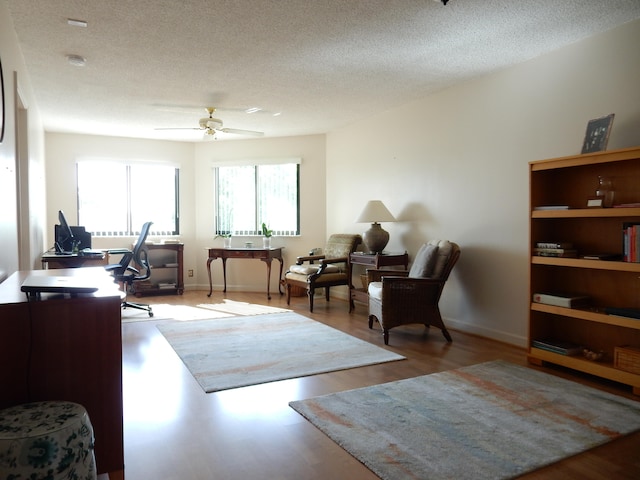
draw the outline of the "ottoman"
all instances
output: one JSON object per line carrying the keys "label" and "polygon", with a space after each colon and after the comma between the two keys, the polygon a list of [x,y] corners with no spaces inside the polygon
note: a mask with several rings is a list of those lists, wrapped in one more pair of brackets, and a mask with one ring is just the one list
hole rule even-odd
{"label": "ottoman", "polygon": [[63,401],[46,401],[24,404],[0,410],[0,480],[22,479],[37,480],[93,480],[97,478],[94,453],[94,434],[88,415],[84,407],[76,403]]}

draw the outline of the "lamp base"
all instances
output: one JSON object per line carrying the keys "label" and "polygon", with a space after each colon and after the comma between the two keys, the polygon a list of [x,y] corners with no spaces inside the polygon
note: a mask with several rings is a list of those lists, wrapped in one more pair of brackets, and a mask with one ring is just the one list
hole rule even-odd
{"label": "lamp base", "polygon": [[386,246],[389,240],[389,233],[383,229],[379,223],[375,222],[371,224],[370,229],[363,233],[363,240],[367,248],[369,253],[381,253]]}

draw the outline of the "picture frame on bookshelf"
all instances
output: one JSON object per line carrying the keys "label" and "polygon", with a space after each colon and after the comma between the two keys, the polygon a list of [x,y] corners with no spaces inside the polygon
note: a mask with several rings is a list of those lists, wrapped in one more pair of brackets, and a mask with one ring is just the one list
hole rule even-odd
{"label": "picture frame on bookshelf", "polygon": [[587,201],[587,208],[603,208],[604,206],[604,197],[600,196],[595,196],[597,197],[589,197]]}
{"label": "picture frame on bookshelf", "polygon": [[581,154],[597,152],[606,150],[607,145],[612,126],[613,121],[615,114],[610,114],[606,116],[590,120],[587,125],[586,133],[584,139]]}

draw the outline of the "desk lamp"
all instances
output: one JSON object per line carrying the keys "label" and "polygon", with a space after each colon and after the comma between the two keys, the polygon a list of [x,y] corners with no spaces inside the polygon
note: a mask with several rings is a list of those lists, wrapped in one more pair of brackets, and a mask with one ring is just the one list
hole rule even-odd
{"label": "desk lamp", "polygon": [[367,203],[364,209],[356,221],[358,223],[365,223],[372,222],[370,229],[363,233],[363,239],[365,244],[368,249],[369,253],[382,253],[389,240],[389,233],[382,228],[379,222],[395,222],[395,219],[383,203],[379,200],[372,200]]}

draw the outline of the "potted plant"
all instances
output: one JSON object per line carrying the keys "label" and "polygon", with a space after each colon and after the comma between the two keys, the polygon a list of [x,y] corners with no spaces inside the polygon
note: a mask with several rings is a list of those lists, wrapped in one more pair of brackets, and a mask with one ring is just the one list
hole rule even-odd
{"label": "potted plant", "polygon": [[230,231],[226,233],[222,233],[215,236],[214,239],[221,238],[223,238],[224,244],[224,248],[230,248],[231,244],[231,239],[232,235]]}
{"label": "potted plant", "polygon": [[273,230],[269,229],[266,224],[266,223],[262,222],[263,247],[266,248],[270,248],[271,244],[271,239],[273,232]]}

